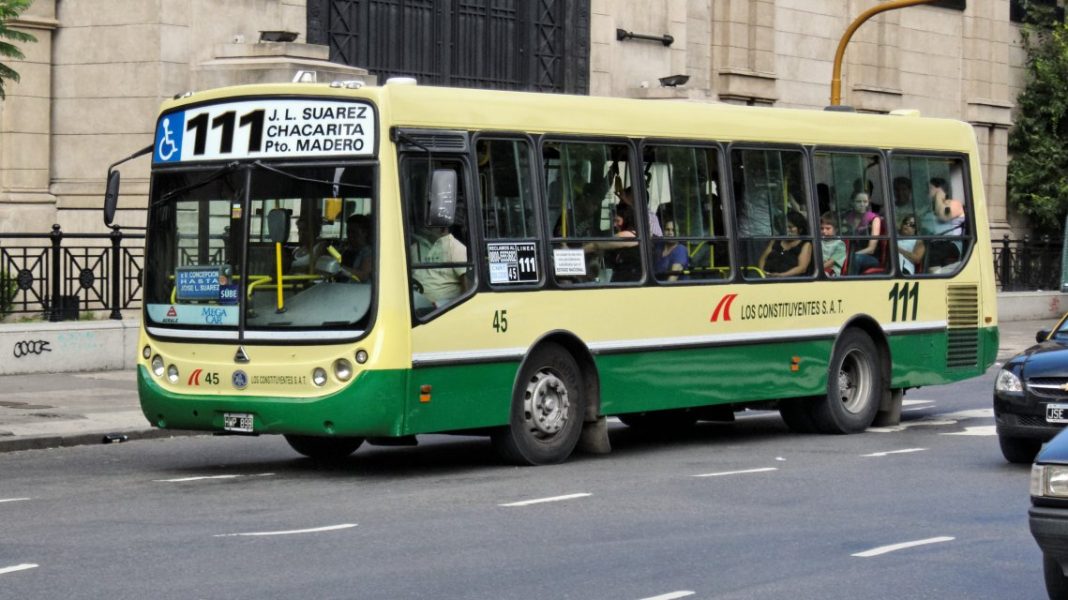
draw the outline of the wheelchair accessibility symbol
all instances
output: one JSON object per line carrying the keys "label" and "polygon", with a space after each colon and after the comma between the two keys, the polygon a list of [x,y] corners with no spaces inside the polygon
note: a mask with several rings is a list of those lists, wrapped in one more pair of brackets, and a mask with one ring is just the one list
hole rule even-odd
{"label": "wheelchair accessibility symbol", "polygon": [[177,113],[162,118],[159,123],[156,134],[157,143],[156,144],[154,162],[175,162],[181,160],[181,149],[184,126],[184,113]]}

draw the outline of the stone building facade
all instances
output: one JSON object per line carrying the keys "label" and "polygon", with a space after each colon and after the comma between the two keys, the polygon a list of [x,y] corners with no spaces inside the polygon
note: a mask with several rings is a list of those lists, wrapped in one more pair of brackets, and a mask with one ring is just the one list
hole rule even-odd
{"label": "stone building facade", "polygon": [[[45,231],[56,221],[67,231],[101,231],[100,208],[107,165],[150,143],[159,102],[186,90],[257,81],[288,81],[297,69],[317,70],[321,80],[375,78],[363,68],[330,63],[327,46],[307,44],[308,0],[37,0],[15,25],[37,37],[38,43],[25,45],[26,60],[13,64],[23,80],[9,84],[7,100],[0,102],[0,231]],[[820,109],[828,104],[833,57],[839,38],[854,17],[878,2],[871,0],[567,0],[589,3],[589,94]],[[913,107],[925,115],[960,119],[971,123],[977,135],[994,237],[1022,229],[1006,208],[1007,141],[1014,101],[1022,86],[1024,58],[1017,25],[1009,21],[1010,0],[974,0],[955,7],[919,6],[880,14],[859,29],[847,51],[843,68],[842,103],[870,113]],[[149,165],[143,157],[125,167],[120,223],[135,224],[143,220]],[[259,42],[262,29],[297,32],[296,42]],[[636,38],[619,39],[618,31],[672,38],[670,44]],[[658,79],[673,74],[690,76],[684,86],[662,87]]]}

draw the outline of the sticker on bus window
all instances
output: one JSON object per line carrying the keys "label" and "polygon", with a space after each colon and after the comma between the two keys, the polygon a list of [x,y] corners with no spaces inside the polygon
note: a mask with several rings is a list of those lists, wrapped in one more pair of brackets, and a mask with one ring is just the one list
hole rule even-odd
{"label": "sticker on bus window", "polygon": [[221,326],[237,326],[239,318],[239,309],[235,306],[149,304],[146,309],[151,322],[169,324]]}
{"label": "sticker on bus window", "polygon": [[538,283],[537,259],[536,244],[532,242],[516,242],[514,243],[487,243],[487,252],[489,260],[490,284],[513,284]]}
{"label": "sticker on bus window", "polygon": [[587,274],[586,267],[585,252],[581,249],[554,248],[553,253],[554,271],[557,276],[584,276]]}

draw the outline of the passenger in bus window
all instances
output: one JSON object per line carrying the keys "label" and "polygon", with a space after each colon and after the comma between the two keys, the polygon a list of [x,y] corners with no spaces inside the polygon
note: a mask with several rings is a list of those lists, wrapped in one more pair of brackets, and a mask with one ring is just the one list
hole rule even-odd
{"label": "passenger in bus window", "polygon": [[[931,201],[931,207],[937,222],[936,228],[933,234],[938,236],[953,237],[963,236],[965,219],[963,201],[952,199],[948,182],[940,177],[935,177],[930,180],[929,187],[929,197]],[[936,272],[944,267],[960,261],[963,247],[960,241],[942,239],[932,241],[930,245],[930,256],[929,261],[932,266],[932,272]]]}
{"label": "passenger in bus window", "polygon": [[847,251],[845,244],[842,240],[837,238],[837,231],[833,212],[825,212],[821,217],[821,249],[824,262],[823,267],[825,272],[830,275],[839,276],[846,259]]}
{"label": "passenger in bus window", "polygon": [[[659,220],[654,211],[646,209],[649,228],[649,234],[654,237],[663,237],[664,234]],[[629,186],[624,189],[618,195],[620,202],[628,207],[632,211],[636,213],[636,209],[634,205],[634,200],[633,187]]]}
{"label": "passenger in bus window", "polygon": [[808,274],[812,261],[812,246],[810,242],[804,240],[800,237],[807,235],[807,223],[804,216],[796,212],[789,212],[787,216],[787,233],[789,237],[785,239],[775,239],[768,243],[758,262],[758,266],[768,277],[787,277]]}
{"label": "passenger in bus window", "polygon": [[910,179],[904,176],[900,176],[893,179],[893,186],[895,202],[895,206],[899,209],[909,211],[913,211],[912,200],[913,196],[912,189],[912,184]]}
{"label": "passenger in bus window", "polygon": [[322,223],[320,216],[312,211],[303,212],[296,220],[298,235],[298,243],[293,252],[293,258],[290,266],[294,273],[312,273],[317,260],[325,250],[326,242],[318,239],[321,231]]}
{"label": "passenger in bus window", "polygon": [[[460,296],[470,285],[466,264],[467,258],[467,250],[465,245],[454,237],[448,228],[423,226],[414,233],[411,248],[412,259],[417,267],[413,269],[413,277],[421,288],[420,293],[427,299],[439,307]],[[440,264],[445,266],[428,268],[419,266]]]}
{"label": "passenger in bus window", "polygon": [[587,253],[601,251],[605,253],[605,265],[612,270],[611,282],[619,282],[638,281],[641,276],[641,259],[633,213],[629,206],[619,202],[615,208],[615,214],[613,218],[613,228],[615,241],[605,241],[591,242],[584,244],[584,249]]}
{"label": "passenger in bus window", "polygon": [[663,281],[676,281],[685,270],[689,268],[689,258],[686,248],[673,238],[677,235],[675,223],[669,220],[664,223],[663,230],[666,238],[661,249],[658,253],[655,265],[655,271],[657,279]]}
{"label": "passenger in bus window", "polygon": [[882,233],[882,220],[876,213],[871,210],[868,193],[860,192],[854,196],[853,201],[854,208],[845,215],[844,219],[848,233],[855,236],[872,236],[866,241],[861,239],[854,242],[858,247],[850,261],[850,274],[862,273],[867,269],[879,266],[879,261],[875,254],[878,248],[878,240],[874,238]]}
{"label": "passenger in bus window", "polygon": [[917,221],[915,216],[907,215],[902,218],[898,229],[899,235],[897,244],[901,273],[912,275],[921,270],[926,247],[923,240],[915,239],[917,232]]}
{"label": "passenger in bus window", "polygon": [[342,265],[361,282],[369,281],[373,268],[373,248],[370,218],[366,215],[353,214],[346,221],[347,230],[346,235],[346,247],[342,254]]}

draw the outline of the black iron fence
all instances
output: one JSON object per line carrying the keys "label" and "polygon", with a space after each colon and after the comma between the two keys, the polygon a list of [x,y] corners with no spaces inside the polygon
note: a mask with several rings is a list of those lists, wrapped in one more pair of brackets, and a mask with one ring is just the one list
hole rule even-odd
{"label": "black iron fence", "polygon": [[102,234],[64,233],[57,223],[49,234],[21,233],[0,234],[0,316],[6,313],[36,313],[51,321],[76,320],[82,311],[109,311],[110,319],[121,319],[121,309],[139,307],[141,299],[141,278],[143,267],[143,234],[124,233],[119,228]]}
{"label": "black iron fence", "polygon": [[997,282],[1001,291],[1029,291],[1038,290],[1055,291],[1060,290],[1062,253],[1062,240],[1043,236],[1034,239],[1028,236],[1018,240],[1011,240],[1007,235],[999,242],[992,243]]}

